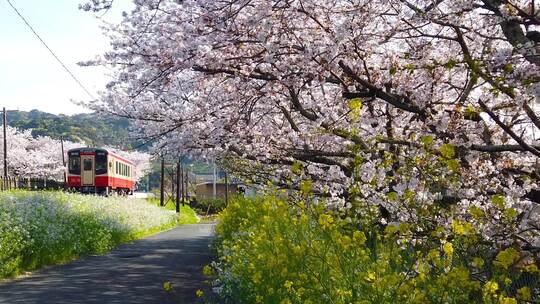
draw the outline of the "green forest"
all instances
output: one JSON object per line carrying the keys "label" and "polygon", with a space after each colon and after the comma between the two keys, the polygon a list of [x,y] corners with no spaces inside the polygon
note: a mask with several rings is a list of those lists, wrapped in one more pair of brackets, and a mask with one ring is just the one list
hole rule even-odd
{"label": "green forest", "polygon": [[91,146],[113,146],[128,149],[136,148],[140,150],[148,150],[143,140],[139,140],[128,133],[132,127],[128,119],[120,117],[98,113],[85,113],[73,115],[57,115],[36,110],[27,111],[7,110],[7,119],[8,125],[24,130],[31,129],[33,137],[42,136],[48,136],[55,139],[62,139],[77,142],[84,142]]}

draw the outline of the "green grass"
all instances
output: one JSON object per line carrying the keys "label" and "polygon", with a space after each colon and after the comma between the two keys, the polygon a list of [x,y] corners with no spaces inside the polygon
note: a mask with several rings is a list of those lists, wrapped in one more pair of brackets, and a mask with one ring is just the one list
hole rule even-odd
{"label": "green grass", "polygon": [[[195,211],[187,204],[183,206],[180,203],[180,210],[178,222],[180,224],[195,224],[201,221],[200,220]],[[175,204],[170,200],[163,208],[167,210],[175,211],[176,209]],[[160,200],[156,198],[151,198],[146,200],[150,204],[160,207]]]}

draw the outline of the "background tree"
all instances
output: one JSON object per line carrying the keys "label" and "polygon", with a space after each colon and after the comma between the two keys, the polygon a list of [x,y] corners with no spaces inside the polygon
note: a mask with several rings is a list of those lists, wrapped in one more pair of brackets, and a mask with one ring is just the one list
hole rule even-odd
{"label": "background tree", "polygon": [[[8,173],[9,177],[36,178],[62,180],[66,169],[63,163],[61,141],[45,136],[31,137],[32,130],[26,130],[22,131],[8,126],[7,131],[8,167]],[[104,147],[119,154],[134,163],[135,167],[135,182],[141,179],[150,171],[150,161],[151,155],[147,153],[138,151],[125,151],[110,147]],[[67,162],[68,157],[67,154],[68,150],[88,146],[84,143],[79,143],[68,141],[64,141],[64,158]],[[3,162],[0,166],[0,170],[3,170]],[[3,135],[0,134],[0,140],[3,140]],[[0,152],[3,156],[3,145]]]}

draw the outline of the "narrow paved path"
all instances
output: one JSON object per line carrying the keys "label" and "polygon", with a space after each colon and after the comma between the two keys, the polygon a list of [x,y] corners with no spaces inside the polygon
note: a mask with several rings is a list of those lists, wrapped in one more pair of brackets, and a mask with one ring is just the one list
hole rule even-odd
{"label": "narrow paved path", "polygon": [[[195,225],[186,225],[146,238],[121,245],[108,254],[99,256],[90,256],[65,265],[54,266],[38,271],[30,276],[21,278],[14,281],[0,283],[0,303],[56,303],[60,304],[65,303],[142,303],[147,304],[158,303],[162,304],[173,303],[197,303],[195,292],[199,288],[205,290],[209,288],[204,282],[205,278],[202,274],[202,267],[211,261],[212,257],[208,246],[213,232],[213,224],[197,224]],[[170,281],[173,289],[170,293],[163,289],[164,281]]]}

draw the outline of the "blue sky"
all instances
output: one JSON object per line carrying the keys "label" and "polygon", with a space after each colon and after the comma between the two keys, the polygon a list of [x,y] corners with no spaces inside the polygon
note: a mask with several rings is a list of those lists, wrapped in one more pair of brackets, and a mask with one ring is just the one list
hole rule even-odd
{"label": "blue sky", "polygon": [[[36,109],[52,113],[74,114],[89,111],[72,103],[71,100],[86,100],[90,98],[67,73],[16,14],[6,0],[0,0],[0,106],[9,109],[29,110]],[[105,68],[87,67],[79,67],[76,62],[91,59],[108,49],[108,40],[101,32],[100,26],[103,22],[92,13],[80,11],[77,5],[85,0],[10,0],[47,44],[78,78],[93,94],[103,88],[108,79]],[[103,20],[110,22],[120,22],[122,10],[129,11],[131,7],[130,0],[115,0],[113,8],[103,16]]]}

